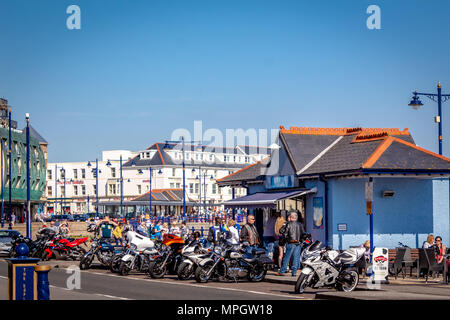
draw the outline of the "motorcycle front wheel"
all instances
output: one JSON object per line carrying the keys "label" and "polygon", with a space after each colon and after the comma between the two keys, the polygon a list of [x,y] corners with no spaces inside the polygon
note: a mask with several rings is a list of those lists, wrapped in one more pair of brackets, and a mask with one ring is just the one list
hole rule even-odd
{"label": "motorcycle front wheel", "polygon": [[123,276],[127,276],[131,270],[130,265],[131,262],[129,261],[121,261],[120,264],[119,270],[119,274]]}
{"label": "motorcycle front wheel", "polygon": [[307,283],[308,277],[308,275],[303,273],[301,273],[296,282],[295,287],[295,293],[300,294],[304,293],[305,290],[308,286],[308,281]]}
{"label": "motorcycle front wheel", "polygon": [[338,291],[350,292],[354,290],[357,286],[359,282],[359,274],[357,270],[353,268],[342,271],[345,273],[341,276],[341,280],[335,284]]}
{"label": "motorcycle front wheel", "polygon": [[79,266],[81,270],[84,270],[89,269],[92,263],[94,256],[91,252],[89,255],[85,256],[82,257],[80,261],[80,265]]}
{"label": "motorcycle front wheel", "polygon": [[194,273],[194,265],[189,263],[183,262],[182,262],[178,268],[177,273],[178,279],[181,280],[186,280],[190,278]]}
{"label": "motorcycle front wheel", "polygon": [[166,266],[162,267],[163,260],[156,260],[158,261],[153,261],[149,263],[148,270],[148,274],[151,278],[155,278],[158,279],[163,278],[166,272]]}
{"label": "motorcycle front wheel", "polygon": [[209,271],[213,268],[213,264],[214,263],[210,262],[202,266],[198,266],[195,272],[195,278],[198,283],[206,283],[209,281],[210,277],[210,275],[208,275]]}

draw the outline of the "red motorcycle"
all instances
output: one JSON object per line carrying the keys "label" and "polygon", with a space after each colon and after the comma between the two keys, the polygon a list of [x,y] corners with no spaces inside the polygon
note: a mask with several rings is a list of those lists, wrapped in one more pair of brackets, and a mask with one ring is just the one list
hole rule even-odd
{"label": "red motorcycle", "polygon": [[53,258],[60,260],[80,260],[87,251],[80,245],[87,241],[89,237],[85,237],[76,239],[68,239],[64,238],[60,235],[57,235],[54,239],[47,242],[47,246],[43,253],[42,260],[49,260]]}

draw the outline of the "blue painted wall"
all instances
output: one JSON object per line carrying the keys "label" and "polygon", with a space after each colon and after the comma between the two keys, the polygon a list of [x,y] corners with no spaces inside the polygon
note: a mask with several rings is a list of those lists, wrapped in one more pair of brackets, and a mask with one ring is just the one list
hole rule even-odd
{"label": "blue painted wall", "polygon": [[[374,216],[374,246],[393,248],[401,242],[411,247],[421,247],[429,233],[442,236],[444,243],[449,244],[450,231],[449,198],[449,179],[438,179],[434,180],[409,178],[374,178],[373,208]],[[333,179],[328,182],[329,215],[328,220],[329,232],[329,245],[336,249],[345,249],[353,245],[360,245],[369,238],[369,217],[366,213],[365,202],[365,179]],[[324,184],[315,179],[307,182],[307,187],[318,187],[318,193],[307,197],[306,207],[307,229],[315,238],[325,243],[325,230],[314,229],[312,221],[313,209],[312,201],[313,197],[324,196]],[[381,193],[385,190],[393,190],[396,194],[391,198],[384,198]],[[347,224],[347,232],[338,232],[337,225],[342,223]]]}

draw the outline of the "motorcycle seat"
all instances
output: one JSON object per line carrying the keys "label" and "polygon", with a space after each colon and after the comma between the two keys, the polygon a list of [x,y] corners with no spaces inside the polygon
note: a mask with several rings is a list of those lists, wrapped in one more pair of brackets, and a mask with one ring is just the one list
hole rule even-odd
{"label": "motorcycle seat", "polygon": [[255,258],[244,258],[245,261],[249,263],[253,263],[256,262],[257,259]]}
{"label": "motorcycle seat", "polygon": [[335,258],[335,262],[344,264],[352,262],[354,260],[354,256],[351,255],[345,252],[344,252],[340,254]]}
{"label": "motorcycle seat", "polygon": [[254,249],[252,250],[252,254],[256,255],[260,255],[265,253],[265,249],[259,248]]}

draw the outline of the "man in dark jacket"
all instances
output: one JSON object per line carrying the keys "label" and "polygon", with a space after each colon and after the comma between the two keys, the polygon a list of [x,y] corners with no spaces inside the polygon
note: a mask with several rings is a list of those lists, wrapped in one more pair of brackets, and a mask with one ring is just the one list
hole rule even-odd
{"label": "man in dark jacket", "polygon": [[247,247],[247,251],[246,255],[249,259],[252,255],[252,250],[256,248],[258,248],[261,243],[260,237],[255,225],[255,216],[250,214],[247,217],[247,222],[242,228],[240,234],[240,238],[241,242],[248,242],[249,246]]}
{"label": "man in dark jacket", "polygon": [[296,212],[293,212],[289,215],[288,220],[280,229],[280,234],[283,234],[286,239],[286,252],[283,258],[282,265],[278,274],[279,275],[283,275],[286,273],[289,262],[292,255],[293,255],[292,276],[296,276],[297,269],[299,268],[300,264],[301,242],[302,236],[305,232],[303,225],[298,221],[298,216]]}

